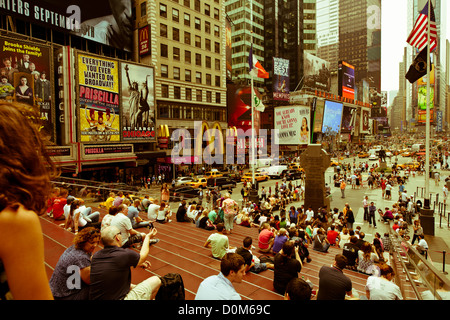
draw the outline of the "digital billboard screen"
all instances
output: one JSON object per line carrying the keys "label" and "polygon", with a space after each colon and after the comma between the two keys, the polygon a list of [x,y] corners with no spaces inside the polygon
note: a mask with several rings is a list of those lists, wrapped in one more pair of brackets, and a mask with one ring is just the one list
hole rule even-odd
{"label": "digital billboard screen", "polygon": [[348,98],[354,101],[355,97],[355,68],[351,65],[344,61],[340,61],[338,67],[338,85],[339,95],[345,98]]}
{"label": "digital billboard screen", "polygon": [[343,110],[343,104],[327,100],[325,102],[324,116],[323,119],[322,132],[325,133],[336,134],[340,132],[341,122]]}

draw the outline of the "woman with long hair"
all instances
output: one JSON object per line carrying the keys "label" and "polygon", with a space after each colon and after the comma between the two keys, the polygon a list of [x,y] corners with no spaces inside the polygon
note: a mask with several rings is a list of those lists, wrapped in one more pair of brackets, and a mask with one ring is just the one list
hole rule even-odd
{"label": "woman with long hair", "polygon": [[167,183],[163,183],[163,184],[160,191],[161,191],[161,202],[164,202],[168,204],[170,199],[170,193],[168,188]]}
{"label": "woman with long hair", "polygon": [[372,246],[369,242],[365,242],[361,247],[361,248],[358,252],[358,261],[357,270],[362,273],[372,275],[374,270],[374,264],[379,261],[379,258]]}
{"label": "woman with long hair", "polygon": [[57,170],[46,150],[44,139],[39,130],[41,124],[36,122],[41,118],[39,114],[27,105],[0,102],[0,236],[0,299],[10,299],[25,300],[36,299],[40,300],[53,298],[48,281],[44,261],[44,244],[42,231],[38,215],[45,214],[48,198],[51,194],[51,180],[57,176]]}
{"label": "woman with long hair", "polygon": [[170,218],[172,214],[170,209],[168,205],[164,202],[161,202],[160,208],[159,208],[157,216],[156,222],[162,223],[171,222]]}

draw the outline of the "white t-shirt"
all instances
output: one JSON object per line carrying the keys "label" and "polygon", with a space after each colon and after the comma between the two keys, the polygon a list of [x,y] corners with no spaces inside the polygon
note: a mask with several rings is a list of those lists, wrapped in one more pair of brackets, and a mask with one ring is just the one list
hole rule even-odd
{"label": "white t-shirt", "polygon": [[402,294],[399,287],[394,283],[382,277],[375,276],[371,276],[367,278],[366,286],[366,290],[370,290],[370,300],[403,300]]}
{"label": "white t-shirt", "polygon": [[69,217],[70,212],[70,208],[71,206],[67,204],[63,207],[64,213],[64,215],[67,220],[68,215]]}
{"label": "white t-shirt", "polygon": [[425,249],[428,249],[428,245],[425,239],[420,239],[418,243],[418,245]]}
{"label": "white t-shirt", "polygon": [[78,226],[80,227],[84,227],[87,223],[87,222],[84,217],[81,211],[83,209],[79,208],[75,210],[73,214],[73,218],[75,218],[78,213],[79,215],[78,222]]}
{"label": "white t-shirt", "polygon": [[168,211],[168,209],[166,208],[163,210],[158,210],[157,215],[157,220],[160,220],[161,221],[166,219],[166,215]]}
{"label": "white t-shirt", "polygon": [[129,232],[132,228],[132,225],[130,219],[125,215],[121,212],[117,214],[116,214],[112,220],[111,221],[111,226],[115,226],[116,227],[120,230],[122,238],[122,244],[123,244],[128,240],[129,236]]}
{"label": "white t-shirt", "polygon": [[161,205],[154,204],[150,204],[147,211],[148,211],[148,216],[147,216],[150,221],[155,221],[157,219],[158,213],[160,206]]}
{"label": "white t-shirt", "polygon": [[312,210],[306,210],[306,212],[305,212],[307,216],[305,220],[306,221],[310,221],[314,216],[314,211]]}

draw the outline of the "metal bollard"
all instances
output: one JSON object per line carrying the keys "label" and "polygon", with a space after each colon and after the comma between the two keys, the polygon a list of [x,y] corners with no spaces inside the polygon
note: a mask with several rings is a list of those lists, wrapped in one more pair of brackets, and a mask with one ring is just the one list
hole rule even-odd
{"label": "metal bollard", "polygon": [[445,263],[446,265],[445,260],[446,256],[446,252],[444,249],[443,254],[443,272],[445,275],[449,273],[445,271]]}

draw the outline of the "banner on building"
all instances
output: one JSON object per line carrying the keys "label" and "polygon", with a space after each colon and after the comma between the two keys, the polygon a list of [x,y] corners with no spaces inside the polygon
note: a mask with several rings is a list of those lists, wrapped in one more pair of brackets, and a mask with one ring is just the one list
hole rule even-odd
{"label": "banner on building", "polygon": [[131,0],[112,1],[104,0],[78,0],[74,3],[66,1],[54,0],[42,0],[36,1],[15,0],[13,1],[2,1],[0,4],[0,12],[4,15],[12,16],[17,19],[40,25],[46,28],[74,35],[126,51],[132,51],[133,41],[133,35],[135,20],[133,13],[133,4]]}
{"label": "banner on building", "polygon": [[348,106],[344,106],[343,109],[342,119],[341,124],[341,133],[349,133],[353,131],[356,126],[356,117],[357,109],[353,107]]}
{"label": "banner on building", "polygon": [[310,116],[310,107],[295,105],[285,107],[277,107],[274,112],[275,113],[274,120],[277,140],[279,145],[290,145],[309,144],[311,131]]}
{"label": "banner on building", "polygon": [[53,82],[53,72],[50,48],[42,45],[36,45],[32,43],[13,39],[0,37],[0,57],[2,64],[0,71],[0,100],[15,101],[33,106],[40,114],[42,126],[41,132],[52,142],[55,138],[54,117],[54,108],[52,108]]}
{"label": "banner on building", "polygon": [[154,84],[155,80],[154,73],[154,68],[121,62],[121,87],[122,119],[122,137],[123,141],[139,140],[152,141],[156,141],[155,124],[155,95]]}
{"label": "banner on building", "polygon": [[273,74],[273,99],[280,101],[289,101],[289,96],[290,98],[289,91],[289,60],[281,58],[273,57],[273,69],[274,67]]}
{"label": "banner on building", "polygon": [[361,108],[360,127],[360,133],[364,133],[366,134],[370,133],[370,121],[369,121],[371,114],[371,112],[369,108],[365,108],[363,107]]}
{"label": "banner on building", "polygon": [[119,83],[118,63],[117,61],[79,53],[77,61],[78,65],[77,71],[79,111],[78,113],[81,142],[101,142],[120,141],[120,124]]}
{"label": "banner on building", "polygon": [[150,48],[150,30],[149,25],[147,25],[139,29],[138,34],[139,44],[138,42],[139,48],[139,55],[142,56],[146,55],[151,53]]}

